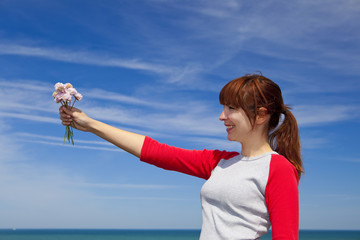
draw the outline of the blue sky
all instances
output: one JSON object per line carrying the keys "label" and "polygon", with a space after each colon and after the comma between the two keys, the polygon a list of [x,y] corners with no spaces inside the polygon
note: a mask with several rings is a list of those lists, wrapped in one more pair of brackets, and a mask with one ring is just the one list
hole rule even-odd
{"label": "blue sky", "polygon": [[0,93],[2,100],[0,104],[0,228],[201,228],[201,211],[199,195],[203,180],[173,172],[167,172],[144,163],[93,135],[75,131],[75,146],[63,143],[64,128],[58,118],[58,106],[52,98],[53,85],[58,82],[71,82],[85,97],[75,105],[84,110],[89,116],[121,128],[150,136],[161,142],[190,149],[215,149],[240,150],[240,146],[227,141],[225,128],[218,118],[222,108],[218,101],[219,90],[230,80],[248,73],[259,71],[279,84],[283,91],[285,103],[291,105],[300,127],[305,174],[300,181],[300,229],[360,229],[360,173],[360,155],[358,151],[360,114],[359,89],[360,65],[360,2],[349,0],[339,2],[334,0],[267,1],[199,1],[155,0],[89,1],[1,0],[0,5]]}

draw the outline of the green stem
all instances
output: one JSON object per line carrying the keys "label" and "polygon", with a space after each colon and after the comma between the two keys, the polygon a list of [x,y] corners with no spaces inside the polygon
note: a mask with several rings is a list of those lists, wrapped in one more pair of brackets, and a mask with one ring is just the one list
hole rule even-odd
{"label": "green stem", "polygon": [[[65,140],[67,139],[67,141],[72,143],[72,145],[74,145],[73,136],[73,128],[70,126],[66,126],[64,138],[63,144],[65,144]],[[73,105],[74,106],[76,99],[75,100],[71,105],[71,102],[67,103],[69,102],[62,101],[60,102],[62,106],[66,107],[68,109],[72,109]]]}
{"label": "green stem", "polygon": [[70,109],[72,109],[76,101],[76,97],[75,99]]}

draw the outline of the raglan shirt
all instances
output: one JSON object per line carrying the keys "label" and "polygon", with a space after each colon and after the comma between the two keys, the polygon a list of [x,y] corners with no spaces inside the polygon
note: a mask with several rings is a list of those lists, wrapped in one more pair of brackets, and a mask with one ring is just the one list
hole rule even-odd
{"label": "raglan shirt", "polygon": [[202,217],[203,221],[200,240],[218,240],[222,239],[237,240],[249,240],[258,239],[272,227],[272,240],[283,240],[298,239],[298,224],[299,218],[298,207],[298,176],[295,167],[285,158],[275,152],[271,152],[255,157],[246,157],[236,152],[231,152],[215,150],[187,150],[162,144],[146,136],[141,152],[140,160],[164,169],[180,172],[202,178],[207,180],[201,190]]}

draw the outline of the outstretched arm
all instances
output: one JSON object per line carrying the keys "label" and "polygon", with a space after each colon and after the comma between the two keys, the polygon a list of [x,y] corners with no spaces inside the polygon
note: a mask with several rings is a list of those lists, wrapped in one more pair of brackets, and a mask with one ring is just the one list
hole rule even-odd
{"label": "outstretched arm", "polygon": [[136,156],[136,157],[140,157],[142,148],[145,138],[145,136],[116,128],[104,123],[88,117],[85,113],[78,109],[74,107],[70,110],[64,107],[60,107],[59,111],[60,113],[60,119],[62,120],[62,124],[66,126],[70,125],[75,128],[79,130],[93,133],[107,141],[128,152]]}

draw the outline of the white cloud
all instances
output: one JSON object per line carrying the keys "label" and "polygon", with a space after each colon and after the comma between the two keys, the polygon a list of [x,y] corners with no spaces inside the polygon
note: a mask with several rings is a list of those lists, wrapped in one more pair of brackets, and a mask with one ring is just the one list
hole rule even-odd
{"label": "white cloud", "polygon": [[189,4],[183,4],[183,1],[178,4],[172,5],[176,8],[180,8],[181,9],[210,17],[217,18],[221,18],[219,19],[226,18],[232,16],[238,11],[242,4],[240,1],[232,0],[229,0],[225,1],[221,1],[223,2],[215,1],[208,1],[192,2]]}
{"label": "white cloud", "polygon": [[356,107],[347,105],[299,105],[294,108],[294,114],[297,119],[299,126],[309,126],[322,124],[327,123],[340,122],[359,117],[359,114],[353,114],[358,111]]}
{"label": "white cloud", "polygon": [[33,57],[37,57],[60,61],[83,64],[86,64],[99,66],[118,67],[131,69],[138,70],[142,70],[162,74],[171,74],[175,73],[180,70],[176,68],[158,64],[145,62],[137,59],[122,59],[110,57],[101,54],[97,54],[92,52],[88,52],[72,51],[66,49],[54,48],[36,47],[13,44],[0,44],[0,54],[7,55],[29,56]]}
{"label": "white cloud", "polygon": [[18,144],[15,139],[11,136],[5,134],[10,130],[11,130],[11,126],[4,121],[0,119],[0,153],[1,151],[0,158],[0,163],[15,160],[17,161],[25,158],[25,154],[24,154],[20,151],[21,147],[21,144]]}
{"label": "white cloud", "polygon": [[0,112],[0,117],[11,118],[21,119],[24,120],[40,122],[51,123],[60,124],[60,122],[59,118],[49,117],[42,116],[40,115],[36,115],[24,114],[16,113]]}
{"label": "white cloud", "polygon": [[216,135],[223,132],[222,124],[220,122],[217,115],[212,112],[201,110],[201,106],[196,105],[196,107],[192,107],[184,111],[177,111],[175,110],[164,113],[164,111],[152,112],[138,110],[124,109],[113,107],[106,107],[94,106],[84,109],[87,114],[99,120],[107,122],[111,121],[111,122],[127,126],[135,127],[140,130],[147,130],[156,131],[162,133],[172,134],[203,135],[207,136]]}
{"label": "white cloud", "polygon": [[103,151],[107,151],[124,152],[123,150],[117,147],[116,147],[110,143],[105,141],[96,141],[76,139],[73,141],[77,144],[74,145],[70,144],[66,139],[64,145],[64,138],[58,137],[49,136],[27,133],[21,132],[23,133],[15,133],[14,136],[15,136],[17,141],[20,142],[28,142],[49,145],[64,147],[68,147],[82,149],[99,150]]}
{"label": "white cloud", "polygon": [[[222,124],[218,119],[218,112],[215,112],[212,107],[208,105],[206,101],[196,101],[189,99],[189,101],[183,103],[173,102],[160,103],[151,99],[141,99],[100,89],[90,90],[85,91],[90,92],[89,97],[94,99],[107,100],[107,105],[103,101],[95,102],[91,102],[91,106],[84,101],[82,108],[88,115],[99,120],[133,128],[147,132],[151,131],[166,135],[174,134],[203,137],[207,137],[211,136],[216,137],[223,135],[224,131]],[[18,82],[0,81],[1,87],[0,92],[6,99],[13,95],[18,96],[8,103],[0,102],[0,117],[4,119],[9,118],[55,124],[60,124],[57,107],[46,90],[45,84],[37,86],[36,81]],[[325,123],[344,121],[358,117],[355,113],[357,109],[351,106],[337,105],[300,105],[295,107],[294,112],[300,126],[310,126]],[[36,100],[29,104],[23,104],[28,94],[36,95]],[[114,107],[112,102],[121,102],[138,106],[138,108],[131,107],[124,105]],[[55,144],[51,141],[46,144]],[[86,142],[78,142],[86,145]],[[35,88],[27,89],[32,86]],[[212,142],[217,140],[213,138]]]}
{"label": "white cloud", "polygon": [[[62,140],[63,140],[63,138],[51,136],[48,136],[36,134],[22,132],[19,132],[14,134],[14,136],[15,136],[22,139],[40,139],[50,141],[58,142]],[[104,141],[99,141],[83,140],[79,140],[76,142],[81,143],[90,144],[94,145],[98,145],[113,146],[112,144]]]}
{"label": "white cloud", "polygon": [[240,152],[241,150],[241,146],[239,142],[230,141],[226,139],[225,128],[224,130],[223,139],[207,137],[189,137],[185,138],[186,141],[193,142],[200,146],[200,148],[211,149],[216,149],[223,150]]}
{"label": "white cloud", "polygon": [[2,78],[0,78],[0,86],[4,88],[18,89],[29,90],[27,91],[45,92],[49,92],[50,86],[50,85],[43,82],[27,79],[29,80],[24,79],[20,80],[21,79],[16,79],[10,80],[12,81]]}
{"label": "white cloud", "polygon": [[121,188],[130,189],[146,189],[150,190],[159,189],[168,189],[179,188],[179,186],[172,185],[168,185],[148,184],[114,184],[94,183],[74,183],[77,185],[83,187],[96,188],[115,189]]}
{"label": "white cloud", "polygon": [[120,196],[99,196],[95,197],[98,199],[111,200],[134,200],[149,201],[147,200],[154,201],[179,201],[194,200],[192,199],[180,198],[162,197],[138,197]]}
{"label": "white cloud", "polygon": [[[206,70],[211,72],[216,65],[225,64],[242,68],[239,61],[232,59],[244,51],[273,58],[311,64],[320,67],[350,73],[359,73],[358,43],[360,38],[360,32],[353,29],[357,29],[356,23],[360,20],[358,12],[360,5],[358,1],[348,0],[342,1],[341,8],[336,0],[325,1],[313,1],[287,2],[275,0],[258,2],[256,6],[252,3],[242,2],[234,6],[227,6],[224,2],[208,1],[186,5],[178,4],[179,8],[194,14],[185,15],[181,22],[181,26],[187,26],[193,38],[202,41],[207,40],[207,45],[194,46],[201,52],[205,52],[209,47],[209,42],[217,42],[221,47],[221,51],[213,50],[217,53],[210,59],[211,63],[207,64]],[[180,25],[178,20],[173,24]],[[203,26],[211,24],[211,28]],[[199,13],[203,17],[198,17]]]}
{"label": "white cloud", "polygon": [[[173,201],[175,198],[165,196],[161,197],[148,195],[142,197],[137,193],[127,191],[133,190],[140,191],[149,190],[153,193],[155,191],[166,191],[179,187],[174,185],[162,185],[149,182],[135,184],[126,182],[110,184],[104,183],[88,182],[83,172],[72,173],[68,169],[50,164],[38,164],[34,156],[26,154],[27,150],[24,145],[19,144],[19,138],[26,139],[44,139],[43,144],[54,143],[61,139],[48,136],[44,136],[36,134],[19,133],[6,136],[1,129],[0,134],[0,149],[1,153],[0,160],[0,197],[2,206],[7,206],[2,211],[0,222],[1,228],[44,228],[61,227],[65,228],[104,227],[115,226],[114,218],[126,212],[126,206],[120,206],[119,201],[136,200]],[[97,190],[107,189],[106,194],[118,194],[119,188],[126,197],[112,196],[104,196],[102,192]],[[118,200],[116,204],[112,204],[111,211],[107,209],[111,199]],[[94,145],[99,143],[95,141],[86,141]],[[126,221],[121,217],[118,221]]]}
{"label": "white cloud", "polygon": [[101,89],[84,89],[87,98],[102,100],[107,100],[117,102],[142,106],[153,108],[157,108],[166,109],[174,108],[174,104],[168,104],[164,103],[156,102],[152,100],[140,99],[136,97],[129,96],[114,92],[108,91]]}
{"label": "white cloud", "polygon": [[304,149],[318,149],[324,146],[329,141],[325,138],[313,137],[302,137],[301,135],[301,148]]}
{"label": "white cloud", "polygon": [[109,151],[114,152],[112,151],[119,152],[124,152],[124,151],[118,148],[102,147],[93,146],[83,145],[77,145],[82,141],[76,139],[73,141],[77,144],[71,145],[66,139],[64,145],[63,140],[58,142],[53,142],[38,140],[28,140],[22,139],[18,141],[21,142],[26,142],[37,143],[41,144],[57,146],[62,147],[66,147],[82,149],[97,150],[105,151]]}

